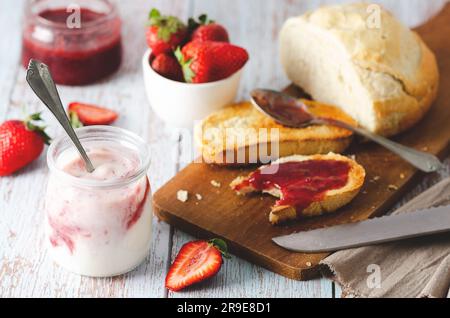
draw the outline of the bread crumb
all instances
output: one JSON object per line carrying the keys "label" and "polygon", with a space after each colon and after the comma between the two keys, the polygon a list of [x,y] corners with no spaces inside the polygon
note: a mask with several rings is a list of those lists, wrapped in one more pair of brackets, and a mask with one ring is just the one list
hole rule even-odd
{"label": "bread crumb", "polygon": [[309,267],[313,266],[312,265],[312,263],[308,261],[307,263],[306,261],[306,265]]}
{"label": "bread crumb", "polygon": [[374,176],[371,180],[370,178],[370,182],[373,183],[374,183],[380,179],[380,176]]}
{"label": "bread crumb", "polygon": [[396,185],[395,185],[392,184],[388,185],[388,190],[394,191],[399,189],[398,188]]}
{"label": "bread crumb", "polygon": [[215,180],[211,180],[211,182],[210,182],[212,186],[216,187],[220,187],[221,185],[221,183]]}
{"label": "bread crumb", "polygon": [[422,147],[423,152],[424,151],[428,151],[429,148],[427,146],[423,146],[425,147]]}
{"label": "bread crumb", "polygon": [[178,190],[177,193],[177,199],[182,202],[186,202],[188,199],[188,191],[184,190]]}
{"label": "bread crumb", "polygon": [[198,200],[202,200],[202,198],[201,194],[197,193],[195,195],[197,199]]}
{"label": "bread crumb", "polygon": [[355,161],[356,161],[356,155],[354,154],[350,154],[352,155],[348,155],[349,158]]}
{"label": "bread crumb", "polygon": [[401,180],[402,179],[406,178],[405,177],[405,176],[402,172],[400,175]]}

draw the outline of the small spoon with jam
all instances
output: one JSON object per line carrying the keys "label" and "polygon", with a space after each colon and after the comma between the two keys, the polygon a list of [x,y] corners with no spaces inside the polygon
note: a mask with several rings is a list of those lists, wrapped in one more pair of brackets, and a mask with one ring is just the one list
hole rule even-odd
{"label": "small spoon with jam", "polygon": [[321,117],[315,115],[309,111],[307,106],[298,99],[277,91],[266,89],[256,89],[251,92],[251,102],[256,108],[272,118],[279,123],[285,126],[299,128],[311,125],[331,125],[343,128],[365,137],[375,142],[396,154],[420,170],[426,172],[432,172],[440,169],[443,165],[437,157],[429,153],[424,152],[405,146],[373,133],[361,127],[357,127],[336,119]]}

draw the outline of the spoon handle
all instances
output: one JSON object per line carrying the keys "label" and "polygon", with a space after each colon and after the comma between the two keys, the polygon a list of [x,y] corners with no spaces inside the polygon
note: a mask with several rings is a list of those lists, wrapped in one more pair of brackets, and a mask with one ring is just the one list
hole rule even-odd
{"label": "spoon handle", "polygon": [[443,165],[437,157],[429,153],[423,152],[403,145],[371,132],[361,127],[356,127],[341,121],[320,117],[322,118],[315,118],[313,122],[320,124],[325,124],[337,126],[350,130],[371,140],[381,145],[400,156],[402,158],[407,161],[420,170],[426,172],[433,172],[443,167]]}
{"label": "spoon handle", "polygon": [[86,164],[86,168],[89,173],[93,172],[94,168],[91,162],[72,127],[64,109],[54,82],[52,78],[47,65],[31,58],[27,71],[26,80],[34,92],[50,110],[67,133],[82,157]]}

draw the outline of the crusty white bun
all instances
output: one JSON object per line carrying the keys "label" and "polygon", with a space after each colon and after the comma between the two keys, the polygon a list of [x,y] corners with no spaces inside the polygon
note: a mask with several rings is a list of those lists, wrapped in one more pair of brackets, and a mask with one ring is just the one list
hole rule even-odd
{"label": "crusty white bun", "polygon": [[355,119],[362,126],[373,132],[387,136],[396,134],[409,128],[422,118],[436,97],[438,87],[439,75],[435,56],[418,35],[403,25],[384,8],[365,3],[325,6],[301,16],[288,19],[282,27],[279,37],[281,62],[288,77],[297,85],[301,87],[317,101],[339,106]]}
{"label": "crusty white bun", "polygon": [[[365,169],[354,160],[348,157],[332,153],[324,155],[319,154],[307,156],[297,155],[281,158],[271,164],[274,164],[297,161],[314,160],[333,160],[344,161],[348,163],[350,167],[348,174],[347,184],[339,188],[326,191],[320,201],[314,201],[308,206],[301,211],[297,211],[296,207],[288,205],[276,205],[272,206],[269,216],[270,223],[275,224],[283,223],[287,221],[294,220],[300,217],[310,217],[333,212],[350,202],[359,192],[364,183],[365,175]],[[245,177],[243,176],[238,177],[230,183],[231,188],[235,190],[238,194],[244,194],[259,191],[251,186],[239,187],[242,183],[249,178],[250,175]],[[281,199],[282,194],[279,188],[274,187],[262,191]]]}

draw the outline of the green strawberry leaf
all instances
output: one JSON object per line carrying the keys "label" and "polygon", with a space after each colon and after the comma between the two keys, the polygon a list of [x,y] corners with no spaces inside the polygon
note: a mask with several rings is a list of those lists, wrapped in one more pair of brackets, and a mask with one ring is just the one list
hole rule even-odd
{"label": "green strawberry leaf", "polygon": [[181,66],[184,62],[184,57],[181,51],[181,47],[179,46],[174,50],[174,54],[178,61]]}
{"label": "green strawberry leaf", "polygon": [[46,126],[39,126],[33,122],[41,122],[43,121],[41,117],[41,112],[37,112],[39,113],[34,113],[25,118],[23,122],[25,126],[28,130],[33,131],[40,135],[42,138],[45,144],[50,144],[51,140],[51,139],[45,132]]}
{"label": "green strawberry leaf", "polygon": [[191,32],[196,29],[199,25],[199,23],[193,18],[189,18],[188,21],[188,28],[189,32]]}
{"label": "green strawberry leaf", "polygon": [[31,120],[38,121],[42,120],[41,116],[41,112],[36,112],[38,113],[34,113],[32,114],[28,117],[30,121]]}
{"label": "green strawberry leaf", "polygon": [[192,59],[189,59],[186,63],[182,65],[182,70],[184,78],[187,83],[192,83],[194,78],[196,74],[192,70],[190,66],[192,62]]}
{"label": "green strawberry leaf", "polygon": [[206,24],[207,20],[207,15],[205,14],[201,14],[198,18],[198,19],[200,22],[200,24]]}
{"label": "green strawberry leaf", "polygon": [[44,130],[45,130],[46,126],[42,127],[41,126],[39,130],[35,130],[41,137],[46,145],[49,145],[51,142],[51,137],[50,137],[46,134]]}
{"label": "green strawberry leaf", "polygon": [[192,62],[192,58],[187,61],[186,61],[181,51],[181,47],[177,47],[177,48],[174,52],[174,54],[178,61],[182,69],[184,80],[188,83],[192,83],[193,78],[195,77],[195,73],[192,70],[190,66]]}
{"label": "green strawberry leaf", "polygon": [[147,22],[147,26],[157,26],[157,37],[162,40],[166,42],[170,40],[171,35],[186,27],[181,20],[174,16],[162,16],[157,9],[153,8],[149,14],[149,18]]}
{"label": "green strawberry leaf", "polygon": [[82,122],[80,121],[78,116],[76,112],[72,111],[69,111],[69,120],[71,125],[75,130],[75,128],[79,128],[84,126]]}
{"label": "green strawberry leaf", "polygon": [[152,8],[152,9],[149,14],[149,19],[150,21],[154,21],[156,22],[161,16],[159,10],[155,9],[157,8]]}
{"label": "green strawberry leaf", "polygon": [[198,21],[193,18],[192,17],[188,19],[188,28],[190,32],[191,32],[201,25],[205,25],[210,24],[216,22],[213,20],[208,19],[207,15],[206,14],[202,14],[198,17]]}
{"label": "green strawberry leaf", "polygon": [[168,28],[160,27],[158,30],[157,35],[159,39],[161,39],[166,42],[169,41],[171,33],[171,32]]}
{"label": "green strawberry leaf", "polygon": [[205,25],[215,23],[215,21],[210,19],[209,20],[206,14],[201,14],[203,15],[200,15],[198,19],[199,19],[201,25]]}
{"label": "green strawberry leaf", "polygon": [[231,257],[231,256],[228,252],[228,250],[226,242],[224,240],[216,238],[210,240],[207,242],[216,248],[220,251],[224,258],[230,259]]}

